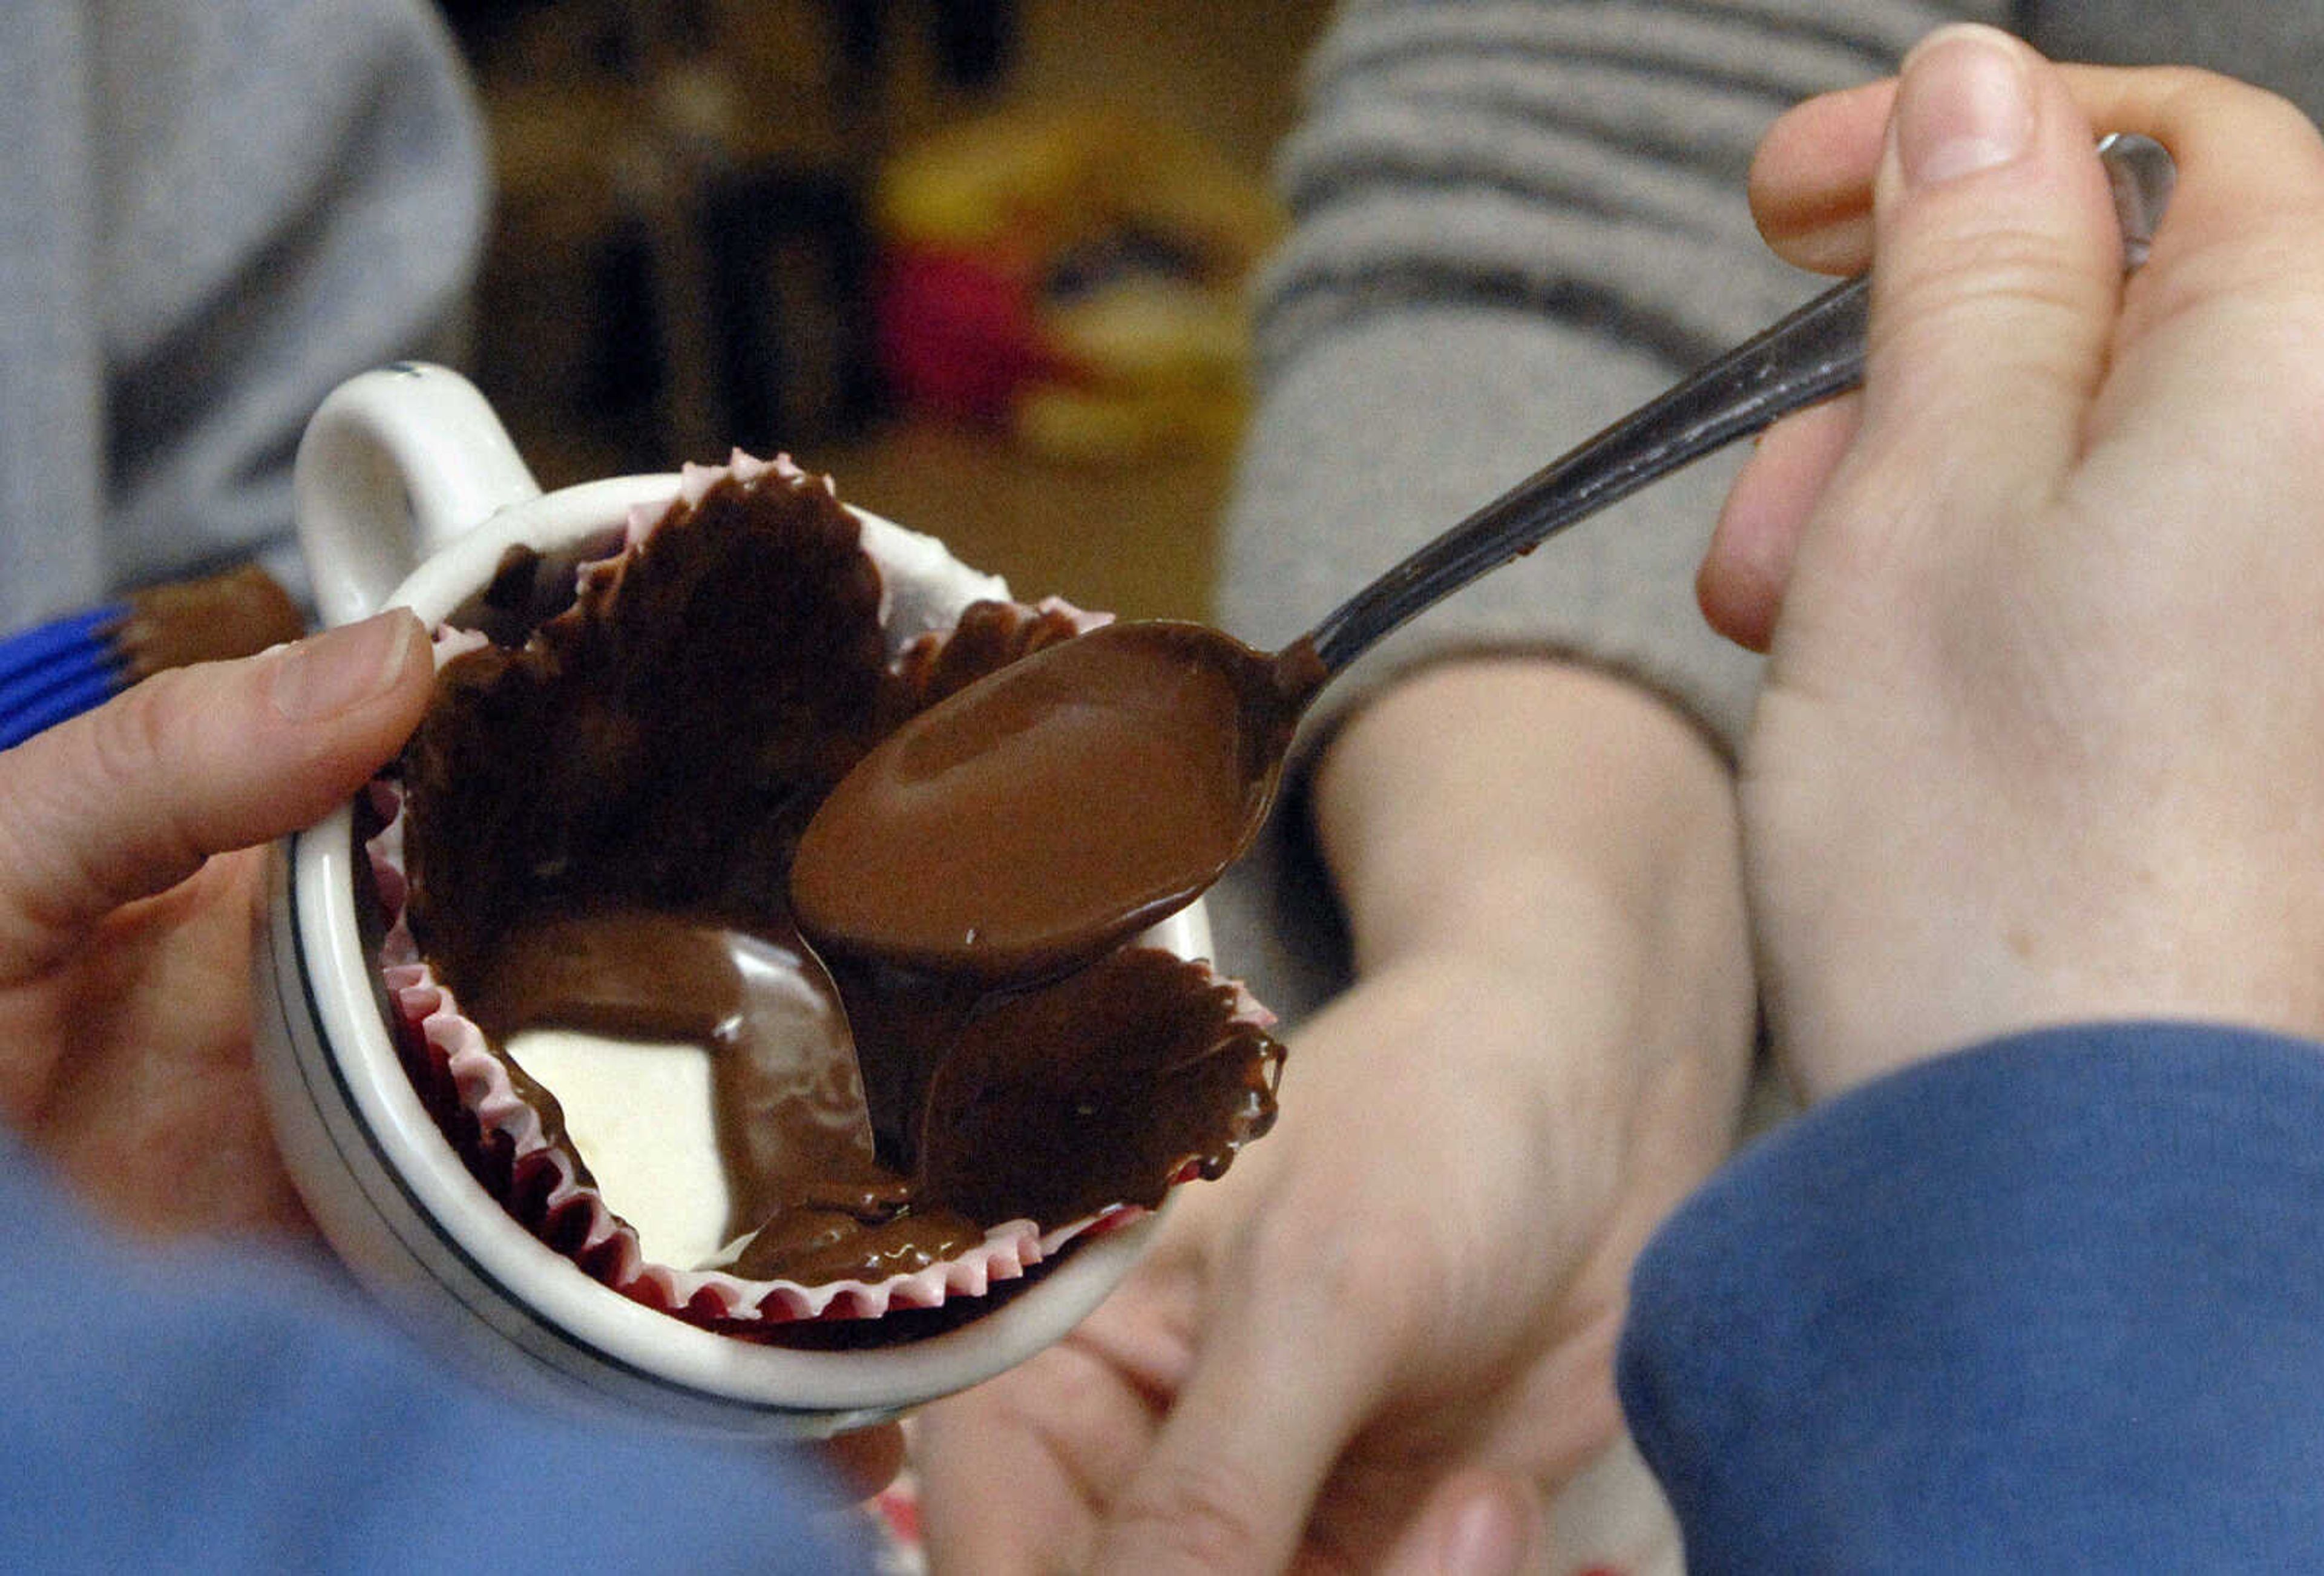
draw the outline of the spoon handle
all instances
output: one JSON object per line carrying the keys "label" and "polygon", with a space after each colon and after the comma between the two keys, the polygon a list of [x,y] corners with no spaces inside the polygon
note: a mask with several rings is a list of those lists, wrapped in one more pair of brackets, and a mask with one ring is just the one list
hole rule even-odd
{"label": "spoon handle", "polygon": [[[1863,371],[1869,290],[1868,275],[1858,275],[1826,291],[1520,483],[1418,549],[1327,616],[1306,638],[1326,673],[1335,676],[1366,649],[1419,613],[1490,570],[1527,553],[1541,541],[1719,447],[1765,429],[1782,417],[1859,384]],[[2126,268],[2142,263],[2176,172],[2166,151],[2148,138],[2117,134],[2098,144],[2124,234]]]}

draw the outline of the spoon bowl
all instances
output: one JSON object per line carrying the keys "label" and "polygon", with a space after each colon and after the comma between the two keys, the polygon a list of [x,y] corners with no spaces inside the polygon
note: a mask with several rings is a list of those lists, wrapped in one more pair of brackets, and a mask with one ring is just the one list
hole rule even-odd
{"label": "spoon bowl", "polygon": [[[790,871],[794,911],[816,945],[836,954],[998,986],[1028,983],[1071,970],[1188,903],[1241,853],[1273,797],[1293,727],[1322,674],[1301,646],[1291,658],[1268,656],[1199,622],[1138,621],[1111,623],[1024,657],[931,710],[869,755],[824,803],[801,842]],[[888,893],[913,891],[909,912],[897,913]],[[989,828],[989,834],[963,840],[964,823]]]}

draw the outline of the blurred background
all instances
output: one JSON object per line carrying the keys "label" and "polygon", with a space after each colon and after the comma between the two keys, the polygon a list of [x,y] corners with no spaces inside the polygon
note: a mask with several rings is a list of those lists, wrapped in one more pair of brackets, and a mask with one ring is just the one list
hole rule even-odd
{"label": "blurred background", "polygon": [[1243,284],[1282,223],[1265,184],[1268,158],[1295,109],[1297,69],[1330,0],[441,0],[477,75],[493,132],[501,202],[481,287],[474,370],[545,486],[722,456],[736,444],[833,473],[849,501],[945,539],[964,560],[1007,576],[1015,590],[1136,615],[1202,615],[1208,597],[1213,528],[1245,408]]}

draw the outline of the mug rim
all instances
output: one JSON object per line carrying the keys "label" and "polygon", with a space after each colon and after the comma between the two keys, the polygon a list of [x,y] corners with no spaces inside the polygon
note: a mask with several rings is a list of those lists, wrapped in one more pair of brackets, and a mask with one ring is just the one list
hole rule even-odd
{"label": "mug rim", "polygon": [[[266,991],[274,998],[289,1064],[269,1069],[269,1094],[311,1106],[320,1145],[304,1158],[337,1169],[317,1217],[334,1239],[355,1238],[406,1260],[425,1277],[416,1291],[363,1251],[341,1250],[365,1282],[401,1304],[429,1300],[427,1280],[538,1369],[683,1420],[730,1430],[831,1433],[878,1421],[998,1374],[1055,1341],[1106,1297],[1139,1257],[1161,1210],[1082,1240],[1020,1296],[943,1333],[855,1352],[801,1350],[719,1334],[630,1299],[540,1240],[474,1177],[420,1101],[383,1016],[377,960],[366,952],[355,910],[357,845],[352,803],[277,844],[266,930]],[[655,473],[582,483],[507,505],[418,567],[383,606],[409,606],[432,628],[478,588],[510,546],[552,549],[621,526],[636,505],[666,506],[684,484],[679,473]],[[1190,959],[1211,954],[1208,918],[1200,901],[1150,930],[1148,939]],[[852,504],[845,506],[873,532],[935,543]]]}
{"label": "mug rim", "polygon": [[[398,606],[410,608],[431,630],[486,582],[491,569],[510,548],[522,546],[549,551],[623,526],[632,508],[664,508],[678,496],[683,481],[678,473],[646,473],[598,479],[546,493],[502,508],[418,565],[382,604],[380,612]],[[862,519],[864,512],[847,506]]]}

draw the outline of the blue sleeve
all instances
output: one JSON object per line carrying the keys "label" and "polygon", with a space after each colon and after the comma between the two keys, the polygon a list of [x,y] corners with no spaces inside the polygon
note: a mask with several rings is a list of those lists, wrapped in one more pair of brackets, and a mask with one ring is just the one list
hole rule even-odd
{"label": "blue sleeve", "polygon": [[136,1250],[106,1235],[60,1200],[14,1138],[0,1131],[0,1562],[13,1568],[75,1571],[545,1571],[837,1572],[872,1568],[868,1551],[847,1538],[832,1491],[772,1450],[742,1451],[613,1424],[593,1427],[530,1413],[440,1370],[325,1278],[254,1251]]}
{"label": "blue sleeve", "polygon": [[2324,1541],[2324,1046],[2194,1024],[2052,1029],[2001,1040],[1877,1082],[1811,1113],[1738,1157],[1666,1223],[1638,1264],[1618,1367],[1632,1430],[1678,1510],[1693,1571],[2315,1569]]}

